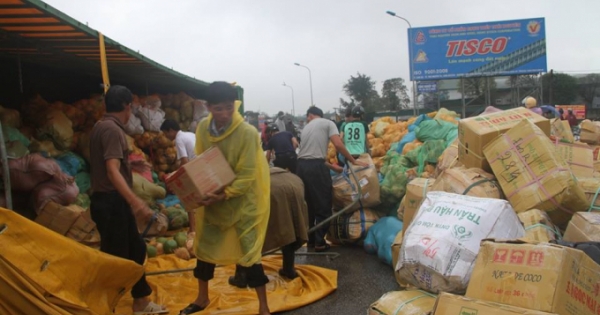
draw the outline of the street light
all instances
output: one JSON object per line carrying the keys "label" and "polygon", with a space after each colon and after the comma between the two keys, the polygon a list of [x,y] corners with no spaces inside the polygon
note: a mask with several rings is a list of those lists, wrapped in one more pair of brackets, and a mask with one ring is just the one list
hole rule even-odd
{"label": "street light", "polygon": [[[408,24],[409,28],[409,53],[410,63],[409,61],[410,74],[409,79],[414,74],[413,71],[413,65],[414,61],[412,53],[412,49],[410,49],[410,45],[412,44],[412,30],[411,32],[412,27],[411,23],[406,19],[397,15],[396,14],[395,12],[391,11],[386,11],[387,14],[405,21]],[[415,80],[410,80],[412,81],[413,89],[413,103],[414,105],[413,112],[416,117],[417,113],[417,98],[415,84]]]}
{"label": "street light", "polygon": [[295,113],[294,96],[294,92],[293,87],[288,85],[284,82],[283,81],[283,86],[286,87],[290,88],[291,89],[292,97],[292,114],[295,118]]}
{"label": "street light", "polygon": [[294,63],[294,65],[305,68],[308,70],[309,74],[310,89],[311,95],[311,107],[314,106],[313,94],[312,83],[312,79],[311,70],[306,66],[302,65],[298,63]]}

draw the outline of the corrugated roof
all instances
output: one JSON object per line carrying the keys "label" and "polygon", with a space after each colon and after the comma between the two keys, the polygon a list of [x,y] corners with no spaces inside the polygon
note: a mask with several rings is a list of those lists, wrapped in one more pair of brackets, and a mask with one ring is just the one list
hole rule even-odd
{"label": "corrugated roof", "polygon": [[[0,0],[0,58],[19,58],[21,62],[58,67],[63,69],[100,77],[101,73],[100,67],[99,32],[76,20],[40,0]],[[162,65],[132,50],[104,35],[111,83],[118,82],[124,85],[128,83],[145,86],[152,92],[175,92],[183,91],[197,97],[201,97],[208,83],[183,74]],[[240,94],[244,91],[239,87]]]}

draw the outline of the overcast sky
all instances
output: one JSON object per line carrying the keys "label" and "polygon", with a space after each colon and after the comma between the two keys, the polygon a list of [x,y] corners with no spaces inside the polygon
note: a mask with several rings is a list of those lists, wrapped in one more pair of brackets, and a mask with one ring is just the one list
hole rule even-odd
{"label": "overcast sky", "polygon": [[339,98],[344,96],[342,85],[353,75],[360,72],[368,75],[377,82],[379,91],[384,80],[398,76],[407,79],[409,72],[406,23],[399,19],[386,15],[385,10],[391,10],[408,19],[415,27],[541,17],[546,18],[548,68],[557,71],[600,71],[600,31],[598,25],[599,0],[452,0],[230,0],[226,1],[184,0],[44,0],[49,4],[126,46],[160,63],[183,73],[209,82],[217,80],[235,81],[245,89],[246,110],[259,110],[272,114],[280,110],[291,112],[291,90],[282,86],[283,81],[294,88],[296,114],[305,112],[311,103],[308,70],[294,66],[295,61],[312,69],[314,103],[326,111],[339,106]]}

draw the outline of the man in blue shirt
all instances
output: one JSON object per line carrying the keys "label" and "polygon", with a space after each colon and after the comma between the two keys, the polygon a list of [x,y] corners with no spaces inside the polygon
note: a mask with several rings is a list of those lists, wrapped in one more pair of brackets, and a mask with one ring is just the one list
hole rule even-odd
{"label": "man in blue shirt", "polygon": [[267,146],[268,151],[267,154],[267,160],[271,161],[273,151],[275,154],[274,166],[284,169],[286,169],[295,174],[296,170],[297,158],[296,149],[298,146],[298,141],[291,132],[285,131],[280,131],[278,126],[274,124],[271,127],[271,137]]}

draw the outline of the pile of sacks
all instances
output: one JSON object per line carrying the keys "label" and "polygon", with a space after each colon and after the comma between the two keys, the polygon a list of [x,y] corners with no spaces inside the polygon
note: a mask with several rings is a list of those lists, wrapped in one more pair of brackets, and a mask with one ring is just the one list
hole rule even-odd
{"label": "pile of sacks", "polygon": [[[61,234],[87,245],[95,247],[99,246],[100,238],[95,225],[86,209],[77,205],[78,201],[84,202],[85,196],[80,196],[80,191],[76,183],[76,179],[62,171],[57,161],[38,154],[30,154],[18,159],[10,159],[8,162],[12,191],[18,194],[30,196],[28,204],[23,204],[16,211],[22,214],[26,208],[33,209],[33,215],[24,214],[44,226]],[[2,200],[2,206],[6,207],[5,200]]]}
{"label": "pile of sacks", "polygon": [[458,138],[445,151],[438,162],[446,167],[436,170],[436,178],[415,178],[408,183],[405,195],[397,214],[403,222],[402,230],[397,234],[392,246],[393,265],[397,282],[403,287],[418,290],[390,292],[370,307],[370,314],[555,314],[563,315],[596,314],[600,311],[600,257],[598,244],[582,244],[578,242],[600,242],[600,212],[596,214],[600,184],[595,167],[597,147],[574,141],[570,129],[559,120],[549,120],[524,108],[503,111],[492,110],[480,116],[461,120],[458,127]]}
{"label": "pile of sacks", "polygon": [[162,124],[165,119],[171,119],[179,123],[181,130],[194,132],[197,124],[200,120],[208,115],[205,101],[194,99],[190,96],[182,92],[175,94],[160,95],[156,94],[143,97],[134,96],[132,115],[125,129],[130,136],[139,135],[145,132],[159,132]]}

